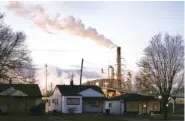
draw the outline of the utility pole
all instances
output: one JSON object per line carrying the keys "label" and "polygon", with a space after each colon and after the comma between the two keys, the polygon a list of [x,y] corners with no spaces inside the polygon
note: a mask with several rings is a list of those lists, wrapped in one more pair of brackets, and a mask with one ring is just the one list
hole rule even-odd
{"label": "utility pole", "polygon": [[52,81],[51,83],[51,92],[52,90]]}
{"label": "utility pole", "polygon": [[82,78],[83,67],[83,63],[84,59],[82,57],[81,65],[81,69],[80,73],[81,71],[80,76],[80,84],[81,86]]}
{"label": "utility pole", "polygon": [[46,73],[46,98],[47,96],[47,64],[45,65]]}

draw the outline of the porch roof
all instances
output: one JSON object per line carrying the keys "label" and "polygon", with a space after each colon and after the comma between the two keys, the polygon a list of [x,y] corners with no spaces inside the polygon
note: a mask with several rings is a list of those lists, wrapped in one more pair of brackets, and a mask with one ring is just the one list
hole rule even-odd
{"label": "porch roof", "polygon": [[68,94],[63,94],[63,96],[81,96],[83,95],[72,93],[66,93]]}
{"label": "porch roof", "polygon": [[154,96],[150,96],[142,95],[134,93],[129,93],[122,95],[110,98],[108,99],[111,100],[116,100],[131,101],[157,101],[159,100],[153,97]]}

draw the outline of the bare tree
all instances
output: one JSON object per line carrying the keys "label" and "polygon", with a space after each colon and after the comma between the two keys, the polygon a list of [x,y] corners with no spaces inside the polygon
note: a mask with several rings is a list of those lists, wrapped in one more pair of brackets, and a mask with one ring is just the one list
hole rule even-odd
{"label": "bare tree", "polygon": [[149,86],[157,91],[162,97],[162,108],[164,119],[167,119],[167,108],[166,104],[168,103],[169,99],[178,93],[183,88],[184,88],[183,84],[184,74],[184,48],[183,37],[179,35],[175,36],[171,36],[167,34],[164,37],[160,34],[153,36],[148,46],[144,51],[144,56],[141,60],[139,64],[139,66],[143,69],[147,69],[148,74]]}
{"label": "bare tree", "polygon": [[151,82],[149,80],[149,74],[144,70],[146,69],[142,69],[136,74],[135,79],[135,83],[137,90],[146,89],[152,88],[151,87]]}
{"label": "bare tree", "polygon": [[126,86],[128,90],[132,90],[132,75],[131,71],[128,71],[126,77],[127,75],[127,79],[126,84],[128,86]]}
{"label": "bare tree", "polygon": [[35,71],[32,65],[31,64],[31,59],[29,55],[29,50],[28,52],[27,48],[24,43],[26,36],[21,32],[13,32],[11,28],[10,27],[5,25],[3,20],[3,16],[4,15],[0,14],[0,83],[33,83],[37,80],[34,79],[35,73]]}

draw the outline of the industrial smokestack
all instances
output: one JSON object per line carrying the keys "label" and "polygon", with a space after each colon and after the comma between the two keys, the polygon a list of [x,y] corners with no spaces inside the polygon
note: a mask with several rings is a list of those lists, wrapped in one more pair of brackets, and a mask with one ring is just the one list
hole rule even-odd
{"label": "industrial smokestack", "polygon": [[113,66],[109,65],[108,68],[108,78],[110,79],[114,79],[114,70]]}
{"label": "industrial smokestack", "polygon": [[121,71],[121,47],[117,47],[117,73],[118,87],[122,86],[121,85],[122,78]]}
{"label": "industrial smokestack", "polygon": [[106,47],[111,48],[118,47],[109,39],[108,39],[103,35],[99,34],[95,28],[90,27],[86,27],[84,23],[79,19],[74,18],[76,17],[70,16],[66,18],[61,18],[59,13],[55,18],[52,18],[48,15],[43,7],[38,5],[32,6],[31,5],[27,6],[23,5],[21,2],[15,1],[17,2],[9,2],[7,9],[11,11],[20,16],[32,21],[35,25],[43,30],[48,33],[52,34],[54,33],[50,30],[54,30],[58,32],[66,32],[69,34],[82,37],[84,38],[88,38],[94,41],[98,44]]}

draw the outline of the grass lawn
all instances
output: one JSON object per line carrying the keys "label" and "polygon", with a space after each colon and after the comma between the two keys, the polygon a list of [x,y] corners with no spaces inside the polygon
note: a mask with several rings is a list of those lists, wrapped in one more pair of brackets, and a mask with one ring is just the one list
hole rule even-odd
{"label": "grass lawn", "polygon": [[49,116],[0,116],[0,121],[50,121],[48,117]]}
{"label": "grass lawn", "polygon": [[[160,116],[154,116],[156,117],[148,116],[107,116],[103,115],[89,114],[81,114],[79,115],[53,115],[37,116],[0,116],[0,121],[160,121]],[[173,116],[169,116],[169,117],[168,121],[170,120],[173,121],[183,121],[184,117]],[[60,120],[63,119],[65,120]],[[57,117],[59,118],[56,118]]]}
{"label": "grass lawn", "polygon": [[[60,120],[60,118],[65,119],[62,121],[125,121],[127,121],[122,119],[124,118],[119,119],[121,118],[118,116],[103,116],[87,115],[63,115],[61,116],[0,116],[0,121],[57,121],[61,121],[63,120]],[[54,117],[58,117],[58,119],[56,118]]]}
{"label": "grass lawn", "polygon": [[72,116],[66,115],[62,116],[63,119],[70,121],[126,121],[128,120],[124,120],[124,118],[120,116],[112,116],[98,115],[94,115],[96,114],[92,115],[84,114],[86,115],[81,114],[83,115],[76,115]]}

